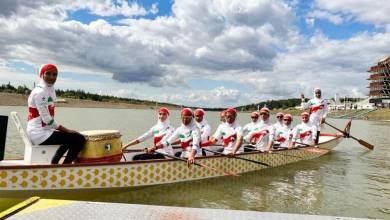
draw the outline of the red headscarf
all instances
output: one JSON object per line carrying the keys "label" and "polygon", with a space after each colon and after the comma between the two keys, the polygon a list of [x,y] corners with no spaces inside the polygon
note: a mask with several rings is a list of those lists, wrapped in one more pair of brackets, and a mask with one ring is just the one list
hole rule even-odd
{"label": "red headscarf", "polygon": [[205,113],[203,109],[199,108],[194,111],[194,115],[197,115],[204,116]]}
{"label": "red headscarf", "polygon": [[169,117],[170,113],[169,111],[168,108],[164,107],[161,107],[159,110],[159,113],[166,113]]}
{"label": "red headscarf", "polygon": [[283,119],[291,120],[292,122],[293,118],[291,114],[285,114],[283,117]]}
{"label": "red headscarf", "polygon": [[265,113],[269,114],[270,112],[270,110],[266,107],[264,107],[260,109],[260,115],[261,113]]}
{"label": "red headscarf", "polygon": [[255,111],[251,113],[251,116],[254,117],[258,117],[259,115],[260,114],[256,111]]}
{"label": "red headscarf", "polygon": [[234,115],[237,115],[237,113],[235,109],[233,108],[228,108],[224,111],[226,111],[226,113],[230,113]]}
{"label": "red headscarf", "polygon": [[303,112],[302,114],[301,112],[301,116],[305,116],[304,115],[308,116],[311,115],[307,112]]}
{"label": "red headscarf", "polygon": [[181,115],[184,116],[193,116],[193,113],[191,109],[189,108],[184,108],[183,110],[182,108]]}
{"label": "red headscarf", "polygon": [[39,70],[39,75],[41,79],[43,75],[43,74],[48,71],[50,71],[58,73],[58,71],[57,67],[53,64],[45,64],[41,66]]}

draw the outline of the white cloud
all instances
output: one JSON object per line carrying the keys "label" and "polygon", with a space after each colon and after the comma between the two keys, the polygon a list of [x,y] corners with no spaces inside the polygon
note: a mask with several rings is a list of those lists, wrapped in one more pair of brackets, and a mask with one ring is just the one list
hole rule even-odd
{"label": "white cloud", "polygon": [[[307,18],[310,23],[313,23],[315,22],[311,20],[314,19],[320,19],[327,20],[332,23],[336,25],[338,25],[342,24],[344,19],[339,15],[330,13],[326,11],[319,10],[315,10],[309,13],[308,12]],[[312,25],[314,24],[310,24]]]}
{"label": "white cloud", "polygon": [[156,97],[162,101],[171,103],[182,104],[189,106],[216,107],[223,107],[236,106],[237,103],[248,102],[248,100],[240,100],[242,95],[240,91],[236,89],[229,89],[222,86],[211,90],[199,90],[185,91],[179,94],[161,94]]}
{"label": "white cloud", "polygon": [[[104,93],[171,102],[187,105],[197,105],[213,107],[237,105],[271,99],[297,97],[302,90],[309,96],[313,87],[319,86],[324,89],[324,94],[331,98],[336,91],[341,94],[358,96],[366,94],[366,69],[378,59],[390,53],[389,45],[390,33],[370,33],[366,32],[358,33],[349,39],[341,40],[332,40],[319,31],[309,38],[299,35],[298,27],[294,26],[295,16],[294,5],[298,5],[296,1],[288,4],[282,1],[262,0],[250,0],[246,1],[234,0],[176,0],[173,5],[172,16],[160,16],[153,20],[145,19],[136,19],[132,17],[157,13],[157,3],[147,9],[138,4],[120,0],[115,4],[110,1],[83,1],[79,0],[49,1],[6,0],[0,2],[0,58],[5,66],[8,61],[18,60],[37,67],[42,63],[51,62],[58,64],[61,71],[66,71],[110,77],[119,82],[131,82],[125,85],[108,79],[106,84],[99,82],[91,82],[87,84],[67,79],[62,82],[62,86],[78,87],[94,91],[103,86]],[[337,25],[352,21],[359,21],[372,23],[378,26],[388,26],[390,22],[389,15],[385,14],[388,6],[374,8],[367,5],[368,1],[351,2],[346,0],[330,1],[318,0],[305,18],[308,25],[314,25],[316,19],[325,19]],[[246,90],[221,86],[208,90],[191,89],[187,84],[194,78],[240,82]],[[86,24],[71,19],[68,13],[83,9],[100,16],[121,15],[125,17],[117,23],[110,23],[102,18]],[[373,14],[382,15],[377,19]],[[181,91],[176,90],[179,85]]]}
{"label": "white cloud", "polygon": [[356,21],[361,22],[374,24],[380,26],[384,26],[389,28],[390,20],[390,3],[386,0],[374,0],[376,1],[368,0],[358,0],[360,1],[352,0],[316,0],[316,7],[321,9],[326,10],[332,13],[341,13],[346,15],[350,15],[354,17]]}

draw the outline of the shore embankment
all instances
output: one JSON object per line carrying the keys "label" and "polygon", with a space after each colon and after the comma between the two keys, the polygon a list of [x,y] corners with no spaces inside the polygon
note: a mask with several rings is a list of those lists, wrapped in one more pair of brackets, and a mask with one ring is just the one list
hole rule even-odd
{"label": "shore embankment", "polygon": [[[89,108],[103,108],[126,109],[150,109],[154,108],[154,106],[135,104],[128,103],[122,102],[112,102],[100,101],[102,102],[89,100],[73,99],[69,98],[63,99],[60,97],[56,97],[60,100],[64,100],[66,102],[60,102],[56,103],[56,106],[61,107],[66,107]],[[0,93],[0,106],[27,106],[27,102],[28,96],[20,94],[12,93]]]}

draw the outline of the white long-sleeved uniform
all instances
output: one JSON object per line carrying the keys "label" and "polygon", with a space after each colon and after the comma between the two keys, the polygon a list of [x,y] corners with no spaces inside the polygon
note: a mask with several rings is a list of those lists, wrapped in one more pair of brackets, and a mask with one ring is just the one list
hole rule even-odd
{"label": "white long-sleeved uniform", "polygon": [[36,88],[33,89],[28,99],[28,109],[29,111],[27,127],[27,135],[34,145],[38,145],[48,139],[52,134],[59,126],[54,120],[55,108],[54,103],[56,99],[56,95],[54,87],[46,83],[41,79]]}
{"label": "white long-sleeved uniform", "polygon": [[276,121],[278,122],[276,122],[272,125],[274,129],[274,131],[275,131],[283,127],[284,126],[282,122]]}
{"label": "white long-sleeved uniform", "polygon": [[289,145],[293,137],[293,129],[291,125],[291,123],[289,126],[285,125],[276,129],[275,128],[274,140],[280,143],[280,147],[285,148],[287,148]]}
{"label": "white long-sleeved uniform", "polygon": [[[243,134],[244,136],[252,132],[255,127],[258,123],[261,123],[257,121],[258,122],[251,122],[246,124],[243,128]],[[244,138],[244,140],[247,144],[248,143],[250,142],[246,142],[248,141]]]}
{"label": "white long-sleeved uniform", "polygon": [[[168,118],[166,121],[162,122],[158,120],[157,124],[152,127],[146,132],[136,139],[140,142],[142,142],[152,137],[153,137],[153,141],[154,145],[155,145],[161,141],[164,137],[168,137],[175,131],[174,127],[170,125]],[[169,146],[165,146],[161,149],[159,149],[159,151],[172,155],[173,155],[173,150],[171,145],[167,145]]]}
{"label": "white long-sleeved uniform", "polygon": [[209,141],[208,140],[211,134],[211,128],[210,126],[204,118],[201,123],[196,122],[196,124],[199,129],[201,133],[201,142]]}
{"label": "white long-sleeved uniform", "polygon": [[245,136],[246,141],[250,143],[253,138],[255,141],[255,146],[257,150],[259,150],[263,151],[267,149],[267,146],[270,139],[273,139],[274,135],[274,130],[273,126],[268,122],[270,121],[262,121],[256,125],[252,132]]}
{"label": "white long-sleeved uniform", "polygon": [[[223,154],[228,154],[233,152],[234,150],[235,145],[239,137],[242,137],[243,133],[242,132],[242,128],[238,123],[234,122],[233,124],[225,123],[220,124],[213,136],[214,140],[219,140],[222,138],[224,149]],[[238,150],[239,154],[240,153],[244,152],[242,145]]]}
{"label": "white long-sleeved uniform", "polygon": [[165,138],[161,141],[164,147],[170,145],[178,139],[179,139],[181,143],[182,151],[181,157],[188,158],[191,154],[191,152],[194,148],[197,152],[196,156],[202,156],[201,152],[200,143],[201,138],[200,131],[193,119],[193,121],[188,125],[183,124],[174,131],[169,137]]}
{"label": "white long-sleeved uniform", "polygon": [[315,141],[317,133],[316,126],[312,125],[310,122],[306,123],[303,122],[299,124],[293,129],[293,140],[294,142],[298,141],[305,144],[311,144],[312,141]]}
{"label": "white long-sleeved uniform", "polygon": [[314,98],[312,99],[310,99],[307,103],[303,102],[301,104],[302,109],[309,109],[310,117],[310,122],[315,126],[317,131],[320,131],[321,127],[321,120],[322,118],[326,118],[327,114],[327,104],[325,100],[324,99]]}

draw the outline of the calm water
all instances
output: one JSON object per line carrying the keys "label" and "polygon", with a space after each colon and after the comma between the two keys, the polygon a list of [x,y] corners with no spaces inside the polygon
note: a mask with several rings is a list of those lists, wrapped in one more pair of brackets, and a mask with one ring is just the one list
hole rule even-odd
{"label": "calm water", "polygon": [[[353,140],[345,140],[329,154],[317,159],[245,174],[240,177],[223,177],[205,180],[132,189],[102,190],[81,190],[70,193],[66,191],[54,192],[37,192],[29,194],[15,194],[13,198],[0,198],[0,210],[30,196],[36,195],[46,198],[69,199],[130,203],[232,209],[311,214],[377,218],[390,219],[390,123],[384,122],[361,121],[357,120],[352,123],[351,133],[355,136],[365,140],[375,145],[375,150],[370,152]],[[68,127],[80,130],[111,129],[121,130],[123,142],[127,142],[148,129],[156,120],[155,112],[151,110],[99,109],[66,108],[58,108],[57,115],[57,121]],[[6,157],[22,156],[23,151],[23,145],[12,122],[9,120],[6,148]],[[10,111],[19,111],[22,120],[26,119],[26,107],[0,107],[0,114],[8,115]],[[210,112],[206,116],[214,131],[218,123],[218,113]],[[171,122],[175,127],[179,125],[178,111],[172,111]],[[242,125],[249,122],[249,114],[239,114],[239,120]],[[334,120],[330,119],[327,121],[342,128],[346,120]],[[299,123],[296,117],[294,123]],[[326,131],[333,131],[327,127]]]}

